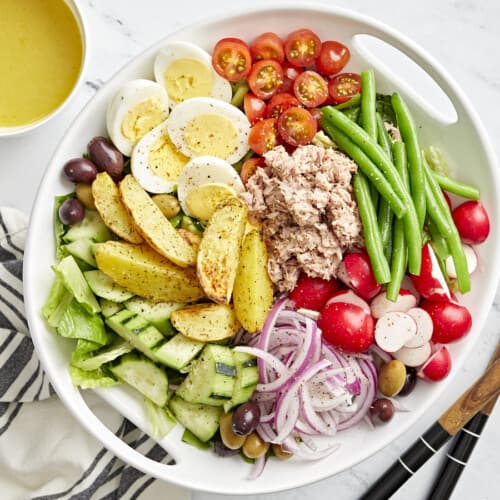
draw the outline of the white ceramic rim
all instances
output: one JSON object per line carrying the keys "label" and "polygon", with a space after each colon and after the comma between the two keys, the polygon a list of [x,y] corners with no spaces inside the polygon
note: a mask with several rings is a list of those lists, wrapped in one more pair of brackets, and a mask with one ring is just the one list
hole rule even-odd
{"label": "white ceramic rim", "polygon": [[[302,9],[313,10],[319,13],[332,14],[351,19],[364,24],[371,29],[371,34],[379,35],[407,55],[423,68],[441,87],[450,96],[455,98],[454,104],[458,104],[467,114],[475,128],[489,166],[496,192],[500,192],[500,180],[496,158],[488,136],[477,114],[466,96],[443,67],[431,56],[404,35],[384,24],[367,16],[345,9],[321,4],[298,2],[291,2],[268,6],[261,5],[235,10],[223,15],[214,15],[189,27],[193,29],[224,18],[263,12]],[[129,447],[103,425],[90,411],[80,414],[86,408],[81,401],[75,401],[73,394],[58,392],[59,396],[69,410],[81,423],[85,428],[121,459],[136,468],[155,477],[185,487],[215,493],[235,495],[262,494],[281,491],[310,484],[329,477],[332,473],[314,474],[314,469],[309,469],[307,477],[298,473],[286,486],[259,486],[259,481],[249,482],[245,491],[235,491],[225,487],[223,479],[220,483],[220,487],[209,489],[177,477],[173,471],[168,471],[169,466],[152,461]],[[334,473],[339,473],[363,461],[389,444],[412,426],[446,389],[453,380],[452,375],[439,384],[439,391],[434,392],[417,411],[407,415],[405,423],[400,426],[388,440],[365,449],[361,457],[344,463]],[[29,231],[27,240],[24,273],[25,306],[30,327],[40,313],[33,306],[36,302],[30,286],[31,271],[36,265],[36,246],[40,243],[30,236],[34,233]],[[475,318],[475,325],[484,326],[487,313],[495,294],[500,273],[500,259],[493,259],[488,270],[490,279],[483,293],[489,308],[483,308]],[[50,365],[50,352],[43,343],[42,335],[33,329],[33,340],[41,361],[57,392],[58,386],[55,374]],[[48,180],[45,176],[39,188],[31,219],[31,225],[36,226],[43,221],[36,211],[38,198],[47,186]],[[454,374],[458,370],[473,347],[473,342],[467,342],[460,358],[454,367]],[[500,204],[495,199],[489,215],[495,226],[500,219]],[[160,47],[161,41],[143,52]],[[498,246],[498,235],[492,234]],[[142,58],[142,54],[134,59]]]}
{"label": "white ceramic rim", "polygon": [[64,0],[70,9],[78,25],[82,39],[82,61],[78,77],[72,89],[65,99],[54,111],[42,118],[34,122],[24,125],[13,127],[0,127],[0,139],[6,137],[12,137],[19,136],[32,131],[43,125],[56,116],[67,106],[80,87],[87,69],[89,52],[87,22],[83,13],[79,5],[79,0]]}

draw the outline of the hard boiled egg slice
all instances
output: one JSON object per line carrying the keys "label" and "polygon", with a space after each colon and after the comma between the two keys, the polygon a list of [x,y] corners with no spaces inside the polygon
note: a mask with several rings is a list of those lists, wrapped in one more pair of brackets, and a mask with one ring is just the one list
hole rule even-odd
{"label": "hard boiled egg slice", "polygon": [[155,127],[167,119],[169,112],[169,98],[164,88],[156,82],[138,78],[123,85],[111,101],[107,109],[106,121],[108,133],[115,146],[126,156],[130,156],[133,148],[141,138]]}
{"label": "hard boiled egg slice", "polygon": [[155,59],[154,66],[154,72],[156,81],[165,87],[171,101],[171,105],[175,105],[187,99],[194,97],[210,96],[227,102],[231,102],[232,92],[230,83],[218,75],[213,68],[210,55],[198,46],[187,42],[172,42],[161,49]]}
{"label": "hard boiled egg slice", "polygon": [[[244,191],[244,186],[238,174],[231,164],[219,158],[211,156],[200,156],[189,161],[182,171],[178,179],[177,186],[177,194],[182,210],[187,214],[196,217],[191,211],[190,207],[194,207],[196,213],[197,207],[203,201],[195,202],[194,199],[197,192],[202,195],[207,194],[207,190],[198,190],[199,187],[207,184],[218,185],[222,184],[226,186],[231,190],[231,194],[238,194]],[[213,203],[207,199],[207,205]],[[209,199],[213,195],[208,195]],[[191,191],[195,192],[190,195]]]}
{"label": "hard boiled egg slice", "polygon": [[184,200],[184,204],[188,211],[189,215],[203,221],[207,221],[211,218],[217,207],[223,201],[236,196],[235,190],[227,184],[219,183],[207,183],[192,188],[187,194]]}
{"label": "hard boiled egg slice", "polygon": [[136,146],[133,151],[131,159],[131,170],[133,175],[145,190],[152,193],[169,193],[174,191],[177,184],[179,176],[188,162],[188,158],[183,155],[175,146],[170,139],[167,128],[167,123],[163,122],[143,137]]}
{"label": "hard boiled egg slice", "polygon": [[173,109],[167,122],[169,134],[173,142],[186,156],[193,157],[208,155],[218,157],[232,164],[240,160],[249,151],[248,140],[250,124],[244,113],[230,104],[216,99],[204,97],[199,97],[187,100],[178,105]]}

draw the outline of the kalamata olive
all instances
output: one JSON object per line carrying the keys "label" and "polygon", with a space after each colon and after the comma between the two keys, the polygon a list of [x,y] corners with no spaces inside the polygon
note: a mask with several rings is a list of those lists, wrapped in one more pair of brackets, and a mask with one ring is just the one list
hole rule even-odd
{"label": "kalamata olive", "polygon": [[83,183],[84,182],[76,184],[75,190],[77,199],[87,208],[92,210],[96,210],[96,209],[92,192],[91,184]]}
{"label": "kalamata olive", "polygon": [[161,211],[165,217],[169,219],[177,215],[180,211],[180,205],[178,200],[175,196],[168,194],[158,194],[151,197],[151,198]]}
{"label": "kalamata olive", "polygon": [[253,401],[249,401],[241,405],[237,408],[233,414],[232,421],[232,428],[235,434],[242,436],[247,436],[255,430],[260,420],[260,410],[257,404]]}
{"label": "kalamata olive", "polygon": [[222,441],[220,436],[218,436],[214,438],[213,443],[213,451],[219,456],[223,457],[227,456],[231,456],[239,453],[239,449],[231,449],[226,446],[225,445]]}
{"label": "kalamata olive", "polygon": [[96,166],[98,170],[107,172],[113,179],[118,180],[122,177],[124,165],[124,161],[122,153],[107,139],[101,136],[95,136],[88,144],[87,149],[90,159]]}
{"label": "kalamata olive", "polygon": [[263,440],[256,432],[252,432],[249,436],[247,436],[243,445],[242,450],[245,456],[255,459],[260,457],[264,455],[268,450],[270,446],[270,443]]}
{"label": "kalamata olive", "polygon": [[272,444],[272,449],[274,454],[278,459],[282,460],[286,460],[292,457],[293,455],[292,453],[284,450],[281,445],[277,444]]}
{"label": "kalamata olive", "polygon": [[96,176],[98,171],[96,166],[90,161],[86,159],[82,158],[74,158],[65,163],[63,170],[64,173],[69,180],[75,183],[85,183],[90,184],[94,180]]}
{"label": "kalamata olive", "polygon": [[223,443],[227,448],[236,450],[241,448],[245,440],[245,436],[240,436],[234,433],[232,427],[232,423],[233,413],[228,413],[223,415],[220,419],[220,435]]}
{"label": "kalamata olive", "polygon": [[378,387],[381,393],[385,396],[392,397],[399,393],[405,384],[406,376],[406,367],[401,361],[395,360],[391,360],[382,366],[379,373],[378,383]]}
{"label": "kalamata olive", "polygon": [[416,386],[417,380],[417,373],[416,369],[411,367],[407,367],[407,371],[404,386],[398,394],[400,396],[406,396],[410,394]]}
{"label": "kalamata olive", "polygon": [[370,413],[373,418],[385,422],[389,421],[393,417],[394,413],[394,407],[393,402],[385,398],[375,399],[370,408]]}
{"label": "kalamata olive", "polygon": [[82,221],[84,217],[85,213],[85,209],[81,202],[73,198],[71,198],[64,201],[61,205],[58,212],[59,218],[63,224],[71,225],[76,224]]}

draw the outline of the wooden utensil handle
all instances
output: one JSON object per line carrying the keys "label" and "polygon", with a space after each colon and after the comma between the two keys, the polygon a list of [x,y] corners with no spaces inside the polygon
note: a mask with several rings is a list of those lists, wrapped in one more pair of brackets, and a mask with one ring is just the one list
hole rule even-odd
{"label": "wooden utensil handle", "polygon": [[450,435],[454,435],[482,408],[492,399],[497,395],[500,390],[500,360],[496,360],[488,369],[480,379],[468,390],[439,418],[438,422]]}

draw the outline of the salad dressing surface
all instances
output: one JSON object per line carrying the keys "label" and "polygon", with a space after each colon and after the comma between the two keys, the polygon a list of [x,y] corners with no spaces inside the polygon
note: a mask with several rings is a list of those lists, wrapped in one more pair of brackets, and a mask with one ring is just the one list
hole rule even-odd
{"label": "salad dressing surface", "polygon": [[34,122],[48,115],[61,105],[70,93],[76,82],[82,66],[83,54],[82,36],[76,20],[69,6],[62,0],[0,0],[0,127],[12,127],[24,125]]}

